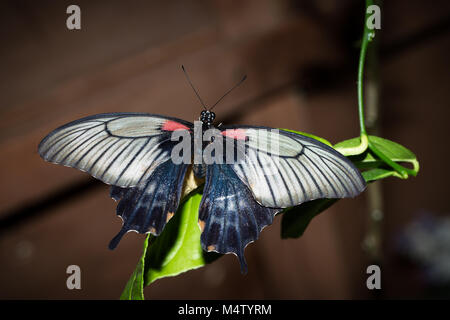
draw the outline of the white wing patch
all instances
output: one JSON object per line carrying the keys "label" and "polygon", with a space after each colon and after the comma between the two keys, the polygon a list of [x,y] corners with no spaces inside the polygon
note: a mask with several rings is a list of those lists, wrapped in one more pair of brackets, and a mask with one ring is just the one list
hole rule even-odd
{"label": "white wing patch", "polygon": [[170,153],[159,146],[170,139],[170,135],[160,130],[166,119],[147,115],[123,114],[109,114],[90,117],[75,121],[59,128],[50,133],[40,144],[38,150],[41,157],[47,161],[79,169],[106,183],[122,187],[132,187],[149,177],[157,166],[170,158]]}
{"label": "white wing patch", "polygon": [[[339,198],[354,197],[364,190],[366,185],[361,175],[357,169],[350,161],[333,149],[313,139],[297,134],[283,131],[271,132],[264,128],[245,128],[245,134],[249,138],[246,144],[245,160],[231,166],[241,180],[248,186],[256,200],[263,206],[275,208],[288,208],[312,200],[322,198]],[[278,144],[276,148],[270,147],[270,145]]]}
{"label": "white wing patch", "polygon": [[128,117],[126,123],[124,123],[123,118],[120,118],[112,120],[107,123],[107,129],[114,135],[124,137],[134,137],[132,138],[156,135],[160,133],[160,129],[166,120],[164,118],[146,117]]}

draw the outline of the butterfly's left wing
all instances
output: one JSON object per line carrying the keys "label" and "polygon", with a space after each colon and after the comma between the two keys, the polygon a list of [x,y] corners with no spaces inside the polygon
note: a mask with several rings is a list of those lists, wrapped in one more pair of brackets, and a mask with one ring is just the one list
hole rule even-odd
{"label": "butterfly's left wing", "polygon": [[[234,252],[239,258],[243,273],[247,268],[244,256],[244,250],[247,244],[257,239],[261,230],[272,222],[273,216],[284,208],[291,207],[317,198],[337,198],[354,197],[365,188],[365,183],[360,173],[348,159],[330,147],[311,138],[301,135],[271,128],[270,127],[222,127],[221,133],[225,150],[222,164],[209,165],[206,172],[206,182],[199,213],[199,223],[203,231],[201,238],[202,246],[205,250],[223,253]],[[230,158],[230,150],[234,153]]]}

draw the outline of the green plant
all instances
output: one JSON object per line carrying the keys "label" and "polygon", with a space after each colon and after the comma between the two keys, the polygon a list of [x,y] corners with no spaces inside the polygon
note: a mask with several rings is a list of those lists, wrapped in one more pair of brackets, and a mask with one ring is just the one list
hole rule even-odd
{"label": "green plant", "polygon": [[[183,201],[173,219],[171,219],[159,237],[148,235],[144,243],[143,252],[136,269],[128,282],[120,299],[144,299],[143,288],[158,279],[165,277],[174,276],[189,270],[199,268],[221,257],[220,254],[204,252],[200,245],[200,230],[197,224],[198,218],[198,209],[201,198],[202,188],[201,186],[184,197]],[[365,22],[360,53],[357,84],[360,136],[340,142],[333,146],[338,151],[349,158],[361,171],[364,178],[368,183],[392,176],[403,179],[418,175],[419,165],[415,155],[409,150],[396,142],[368,134],[365,126],[363,84],[364,68],[367,50],[375,35],[375,30],[369,30]],[[336,199],[318,199],[287,209],[280,213],[282,217],[281,238],[297,238],[301,236],[313,218],[339,200]],[[292,130],[288,130],[311,137],[332,146],[327,140],[308,134]],[[366,9],[374,3],[370,0],[366,0]],[[366,10],[365,21],[369,18]],[[409,164],[411,168],[405,167],[404,163]]]}

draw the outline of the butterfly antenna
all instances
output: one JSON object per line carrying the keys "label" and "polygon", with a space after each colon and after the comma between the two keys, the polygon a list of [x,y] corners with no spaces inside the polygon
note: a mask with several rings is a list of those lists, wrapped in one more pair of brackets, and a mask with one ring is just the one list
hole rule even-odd
{"label": "butterfly antenna", "polygon": [[202,105],[205,110],[207,110],[206,106],[200,96],[196,89],[193,85],[184,67],[184,65],[181,66],[187,80],[195,93]]}
{"label": "butterfly antenna", "polygon": [[244,77],[235,85],[222,96],[209,110],[211,111],[218,103],[230,93],[236,88],[240,85],[246,80],[247,76],[248,75],[244,75]]}

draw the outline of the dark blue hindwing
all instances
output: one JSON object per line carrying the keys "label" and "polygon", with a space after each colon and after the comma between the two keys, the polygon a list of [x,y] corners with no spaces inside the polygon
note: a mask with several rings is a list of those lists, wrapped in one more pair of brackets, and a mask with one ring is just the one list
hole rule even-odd
{"label": "dark blue hindwing", "polygon": [[280,209],[267,208],[260,205],[255,201],[251,193],[247,187],[238,177],[229,165],[221,164],[208,165],[206,176],[207,178],[199,211],[199,223],[202,229],[201,244],[204,250],[222,253],[234,253],[238,256],[241,266],[241,272],[247,273],[247,266],[244,255],[244,250],[247,244],[256,240],[264,227],[271,224],[274,216]]}
{"label": "dark blue hindwing", "polygon": [[123,225],[121,230],[111,241],[109,246],[113,250],[117,245],[124,234],[130,230],[134,230],[140,233],[145,233],[149,232],[156,236],[161,233],[165,225],[177,210],[180,200],[184,179],[188,165],[183,164],[175,165],[169,160],[156,168],[148,180],[133,188],[126,189],[114,186],[111,189],[111,197],[119,202],[117,209],[117,213],[123,220]]}

